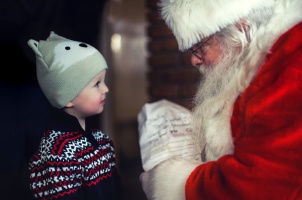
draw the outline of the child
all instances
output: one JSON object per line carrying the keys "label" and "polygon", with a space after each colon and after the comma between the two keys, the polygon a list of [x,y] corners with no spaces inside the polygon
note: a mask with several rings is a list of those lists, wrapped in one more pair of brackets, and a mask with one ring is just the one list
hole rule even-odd
{"label": "child", "polygon": [[100,52],[93,47],[87,44],[62,37],[52,31],[46,41],[42,40],[38,42],[30,39],[27,44],[32,48],[36,56],[37,77],[40,87],[52,106],[51,117],[49,125],[44,133],[39,147],[31,158],[29,163],[30,177],[30,187],[36,198],[49,199],[106,200],[121,199],[121,185],[115,162],[115,157],[113,144],[110,138],[99,130],[88,125],[87,120],[88,117],[101,113],[104,107],[106,96],[109,90],[104,82],[107,68],[107,64]]}

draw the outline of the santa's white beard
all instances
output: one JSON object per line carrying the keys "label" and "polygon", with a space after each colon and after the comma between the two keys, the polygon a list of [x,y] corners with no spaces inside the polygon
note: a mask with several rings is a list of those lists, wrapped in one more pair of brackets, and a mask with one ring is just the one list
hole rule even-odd
{"label": "santa's white beard", "polygon": [[195,107],[193,113],[193,126],[195,139],[198,152],[203,152],[202,157],[203,161],[207,161],[214,160],[226,154],[233,154],[233,143],[231,133],[230,118],[233,108],[233,104],[239,93],[236,86],[237,82],[238,70],[237,69],[240,57],[242,60],[242,55],[237,51],[224,47],[222,56],[217,63],[210,66],[201,66],[200,70],[203,75],[203,79],[200,84],[199,88],[195,97]]}

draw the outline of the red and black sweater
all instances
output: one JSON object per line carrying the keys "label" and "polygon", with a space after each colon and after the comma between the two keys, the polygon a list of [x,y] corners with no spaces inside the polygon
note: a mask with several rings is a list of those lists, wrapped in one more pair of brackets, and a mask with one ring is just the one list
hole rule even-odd
{"label": "red and black sweater", "polygon": [[31,158],[29,162],[30,180],[30,187],[36,198],[45,199],[66,199],[97,200],[114,200],[121,199],[121,185],[115,162],[115,155],[112,141],[109,136],[103,133],[99,129],[87,128],[85,132],[79,124],[76,118],[60,110],[53,110],[50,121],[49,128],[45,131],[40,143],[39,148]]}

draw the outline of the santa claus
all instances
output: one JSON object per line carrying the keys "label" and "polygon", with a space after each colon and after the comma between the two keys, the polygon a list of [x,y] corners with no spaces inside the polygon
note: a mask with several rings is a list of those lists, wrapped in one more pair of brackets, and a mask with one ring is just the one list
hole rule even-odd
{"label": "santa claus", "polygon": [[190,51],[192,65],[199,68],[203,77],[194,101],[193,122],[196,151],[202,156],[198,161],[176,157],[172,157],[160,163],[150,170],[141,174],[141,183],[148,199],[165,200],[178,200],[182,199],[193,200],[210,199],[229,200],[246,199],[257,200],[302,199],[302,19],[302,0],[161,0],[159,6],[162,17],[175,36],[181,51]]}

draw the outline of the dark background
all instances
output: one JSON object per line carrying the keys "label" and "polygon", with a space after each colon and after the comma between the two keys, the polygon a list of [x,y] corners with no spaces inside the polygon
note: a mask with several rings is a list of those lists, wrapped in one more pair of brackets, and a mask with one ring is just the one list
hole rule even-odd
{"label": "dark background", "polygon": [[50,31],[54,31],[58,34],[71,39],[85,42],[97,47],[100,31],[101,19],[106,0],[0,0],[0,56],[1,60],[0,85],[0,107],[0,131],[0,199],[7,200],[23,200],[32,199],[29,189],[27,166],[28,150],[36,146],[42,134],[43,123],[47,120],[47,111],[49,104],[40,90],[37,84],[34,53],[27,44],[28,39],[40,40],[44,40],[49,36]]}

